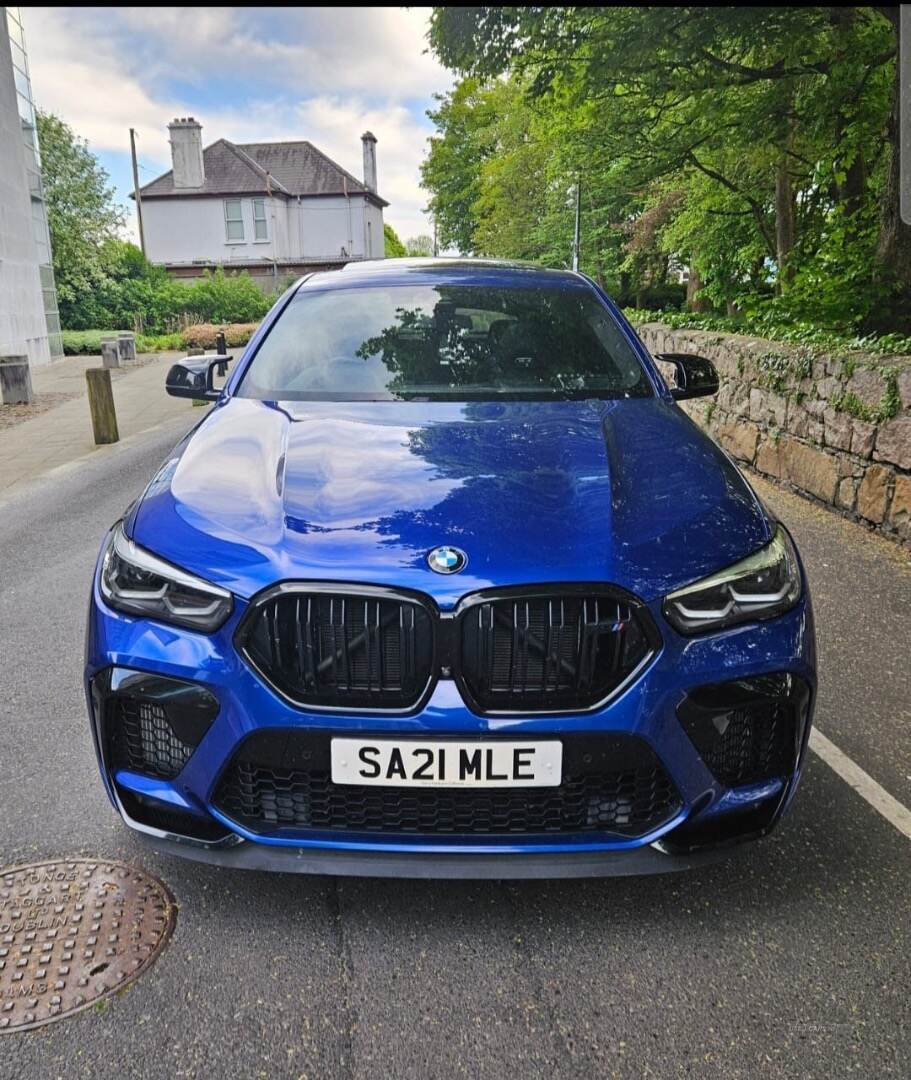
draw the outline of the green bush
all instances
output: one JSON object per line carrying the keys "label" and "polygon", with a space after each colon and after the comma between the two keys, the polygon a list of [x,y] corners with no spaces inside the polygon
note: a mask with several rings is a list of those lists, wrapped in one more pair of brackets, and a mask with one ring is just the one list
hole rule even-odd
{"label": "green bush", "polygon": [[136,335],[136,344],[137,352],[174,351],[183,351],[187,348],[182,332],[159,335],[151,335],[140,334]]}
{"label": "green bush", "polygon": [[[243,348],[260,325],[256,322],[245,323],[202,323],[191,325],[184,331],[158,335],[136,334],[136,352],[211,350],[215,348],[217,333],[225,332],[226,344],[229,348]],[[89,330],[63,330],[64,355],[100,354],[102,339],[124,331],[89,329]]]}
{"label": "green bush", "polygon": [[64,330],[62,334],[64,351],[65,355],[99,354],[101,350],[101,342],[103,338],[116,335],[119,331],[109,330],[88,329],[90,330]]}
{"label": "green bush", "polygon": [[206,271],[201,279],[186,287],[182,300],[184,313],[194,316],[201,322],[214,323],[244,323],[257,322],[263,318],[273,302],[256,285],[248,273],[227,274],[221,267],[212,272]]}
{"label": "green bush", "polygon": [[896,334],[866,335],[843,333],[826,329],[810,322],[777,321],[768,314],[750,317],[731,317],[666,309],[658,311],[625,307],[624,313],[633,325],[654,321],[673,328],[686,328],[742,334],[829,350],[856,350],[885,355],[911,355],[911,338]]}
{"label": "green bush", "polygon": [[[135,245],[114,241],[105,246],[105,278],[91,293],[83,297],[77,305],[71,305],[66,326],[67,331],[94,331],[101,326],[110,332],[119,327],[137,328],[147,335],[170,334],[181,329],[188,323],[255,323],[263,318],[274,300],[274,295],[266,295],[257,286],[247,272],[227,273],[220,268],[212,272],[206,271],[200,279],[189,281],[172,279],[163,268],[150,264]],[[277,292],[284,291],[288,284],[287,279],[278,284]],[[82,351],[96,351],[95,343]]]}
{"label": "green bush", "polygon": [[[686,300],[686,285],[672,282],[653,286],[643,291],[639,296],[644,310],[680,309]],[[633,305],[635,298],[632,292],[620,293],[619,300],[621,306]]]}

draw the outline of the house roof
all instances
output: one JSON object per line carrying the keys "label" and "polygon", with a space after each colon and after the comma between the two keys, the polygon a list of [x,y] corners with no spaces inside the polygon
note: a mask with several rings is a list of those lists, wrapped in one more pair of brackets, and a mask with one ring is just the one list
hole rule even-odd
{"label": "house roof", "polygon": [[381,207],[389,203],[366,188],[364,184],[333,161],[308,141],[297,141],[236,144],[223,138],[203,149],[205,183],[199,188],[176,188],[173,181],[173,169],[140,188],[142,198],[243,195],[273,193],[290,197],[346,194],[362,194]]}

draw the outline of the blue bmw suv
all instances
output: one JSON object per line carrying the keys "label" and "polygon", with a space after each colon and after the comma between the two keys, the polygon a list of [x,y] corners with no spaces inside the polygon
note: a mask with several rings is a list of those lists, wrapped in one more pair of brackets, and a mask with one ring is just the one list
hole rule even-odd
{"label": "blue bmw suv", "polygon": [[551,877],[650,872],[687,866],[772,829],[791,801],[801,772],[815,693],[814,630],[806,578],[792,539],[762,504],[729,458],[680,409],[677,400],[717,392],[719,379],[708,359],[678,354],[651,356],[599,286],[580,274],[502,262],[442,259],[362,263],[305,277],[279,300],[221,386],[229,357],[190,356],[170,369],[167,392],[214,402],[105,539],[94,576],[84,679],[103,785],[122,819],[159,849],[229,866],[337,874],[491,877]]}

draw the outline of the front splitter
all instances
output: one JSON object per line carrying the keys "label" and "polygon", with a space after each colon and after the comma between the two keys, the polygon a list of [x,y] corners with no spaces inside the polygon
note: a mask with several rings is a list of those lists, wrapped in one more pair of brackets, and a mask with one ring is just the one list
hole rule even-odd
{"label": "front splitter", "polygon": [[227,868],[317,875],[425,879],[497,880],[586,878],[648,875],[688,870],[737,857],[738,848],[725,848],[678,855],[666,854],[651,846],[628,851],[564,853],[503,853],[477,854],[399,853],[271,846],[247,841],[230,846],[204,847],[138,832],[139,839],[158,853],[173,855]]}

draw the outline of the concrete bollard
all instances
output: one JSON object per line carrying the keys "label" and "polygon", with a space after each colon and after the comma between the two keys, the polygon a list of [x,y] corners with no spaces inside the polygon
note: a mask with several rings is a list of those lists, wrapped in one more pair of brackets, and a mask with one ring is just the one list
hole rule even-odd
{"label": "concrete bollard", "polygon": [[120,368],[120,353],[117,338],[103,338],[101,344],[102,364],[105,369]]}
{"label": "concrete bollard", "polygon": [[132,333],[119,334],[117,339],[120,361],[124,364],[132,364],[136,362],[136,349],[135,338]]}
{"label": "concrete bollard", "polygon": [[24,355],[0,357],[0,402],[11,405],[16,404],[30,404],[34,398],[30,374],[30,370],[28,357]]}
{"label": "concrete bollard", "polygon": [[106,368],[90,368],[85,372],[94,438],[96,445],[110,444],[119,441],[119,435],[112,391],[110,370]]}

